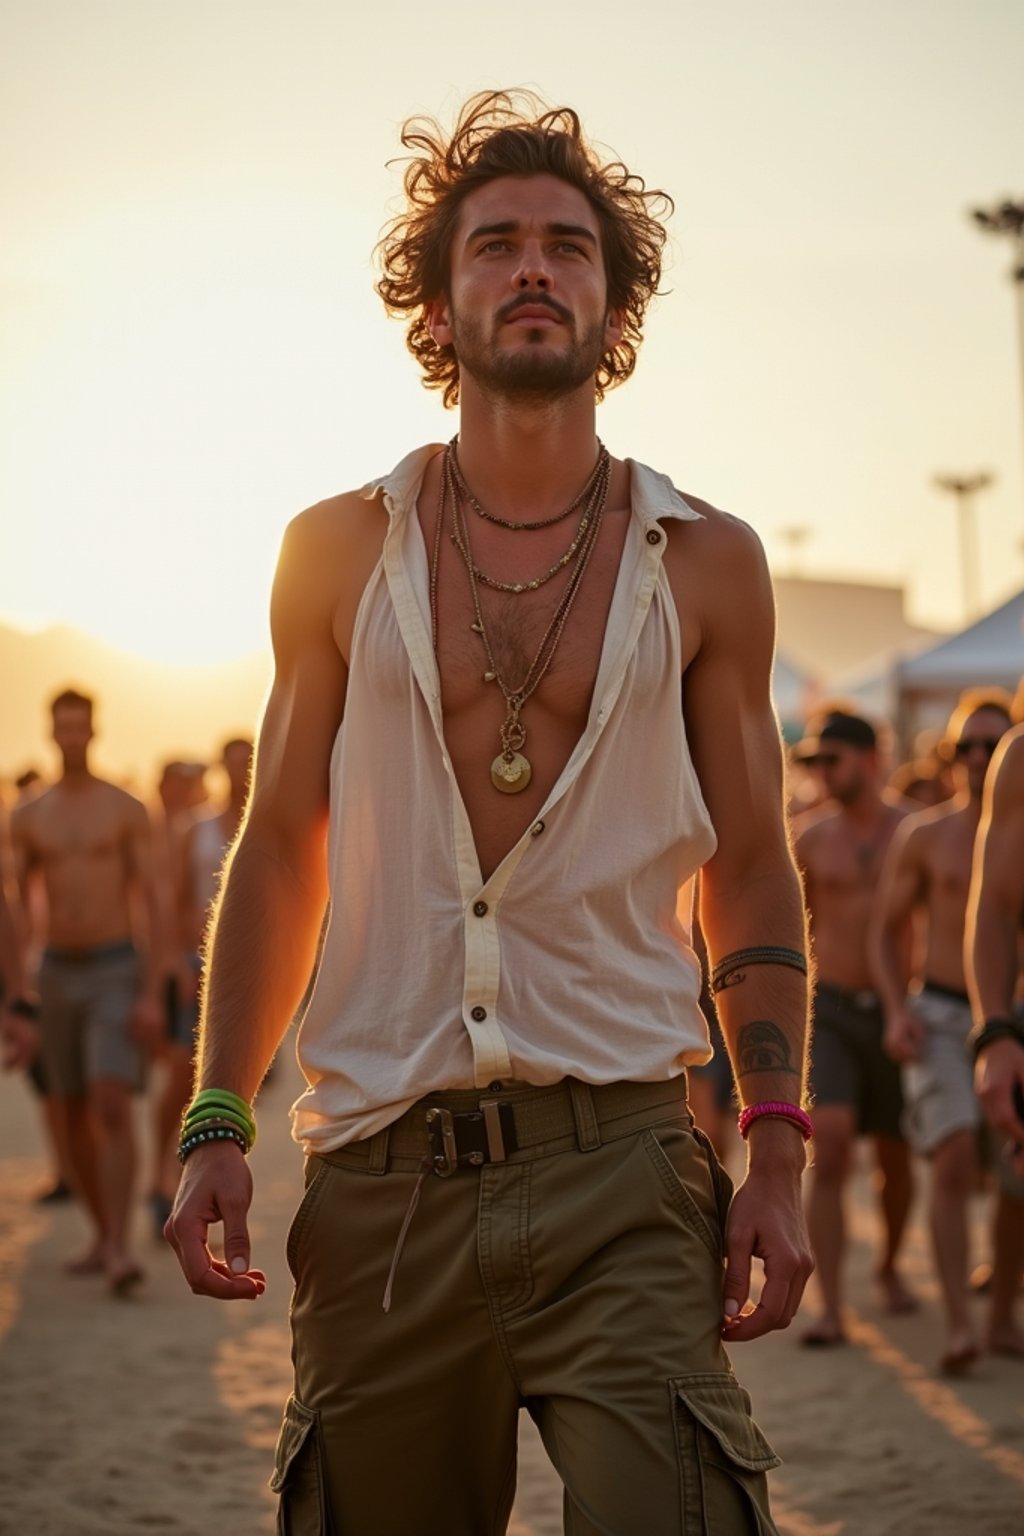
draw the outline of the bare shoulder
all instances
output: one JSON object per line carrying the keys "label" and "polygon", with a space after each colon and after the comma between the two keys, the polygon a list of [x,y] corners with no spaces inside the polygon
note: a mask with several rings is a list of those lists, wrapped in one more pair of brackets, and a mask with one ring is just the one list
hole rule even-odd
{"label": "bare shoulder", "polygon": [[669,520],[666,560],[670,565],[684,561],[689,568],[696,568],[705,577],[713,571],[721,577],[723,565],[736,566],[737,575],[762,582],[769,591],[770,585],[762,542],[751,525],[735,515],[689,493],[680,493],[688,506],[700,515],[697,520]]}
{"label": "bare shoulder", "polygon": [[284,536],[274,589],[274,627],[279,639],[283,633],[332,635],[347,663],[356,611],[363,591],[380,559],[389,519],[380,494],[368,500],[360,491],[342,493],[310,506],[290,520]]}
{"label": "bare shoulder", "polygon": [[287,574],[294,565],[306,576],[323,569],[323,560],[349,559],[365,548],[373,549],[378,556],[387,526],[387,516],[380,494],[369,500],[360,491],[350,491],[325,499],[306,508],[291,519],[286,528],[282,548],[282,573]]}
{"label": "bare shoulder", "polygon": [[769,572],[761,540],[750,524],[698,497],[685,492],[684,501],[701,516],[696,520],[668,520],[665,565],[678,610],[684,646],[684,667],[698,655],[725,651],[770,664],[774,643],[774,600]]}
{"label": "bare shoulder", "polygon": [[134,830],[150,831],[152,827],[150,813],[142,800],[113,782],[97,779],[94,786],[101,808],[122,819],[127,826]]}

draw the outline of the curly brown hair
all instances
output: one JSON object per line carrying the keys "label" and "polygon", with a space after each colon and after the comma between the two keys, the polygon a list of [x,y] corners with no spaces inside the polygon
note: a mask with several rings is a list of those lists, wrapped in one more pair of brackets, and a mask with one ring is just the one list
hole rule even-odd
{"label": "curly brown hair", "polygon": [[459,365],[452,345],[438,345],[429,329],[425,306],[447,293],[451,244],[462,203],[473,190],[498,177],[552,175],[579,189],[588,199],[599,222],[610,309],[623,311],[622,339],[602,357],[594,377],[597,400],[634,371],[646,308],[659,287],[666,234],[662,221],[675,206],[667,193],[647,189],[643,180],[618,161],[603,163],[583,133],[578,115],[568,107],[549,108],[531,91],[479,92],[464,105],[450,138],[433,118],[411,118],[404,124],[400,141],[411,153],[404,175],[407,210],[387,226],[376,250],[384,273],[375,287],[391,316],[410,316],[407,345],[423,371],[424,387],[443,390],[444,405],[453,407],[459,399]]}

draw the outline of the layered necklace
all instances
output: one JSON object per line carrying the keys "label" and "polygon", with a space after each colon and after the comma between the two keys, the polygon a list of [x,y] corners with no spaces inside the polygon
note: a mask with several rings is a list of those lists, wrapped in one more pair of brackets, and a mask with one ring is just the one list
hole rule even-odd
{"label": "layered necklace", "polygon": [[[480,637],[486,664],[482,677],[484,684],[496,684],[505,698],[506,712],[500,730],[500,750],[490,766],[491,783],[501,793],[514,794],[526,788],[532,777],[532,766],[522,750],[527,738],[520,712],[549,670],[599,534],[611,476],[611,457],[600,441],[597,461],[585,485],[564,511],[540,521],[512,521],[487,512],[465,486],[457,460],[457,437],[447,445],[443,461],[430,575],[430,598],[433,641],[436,653],[438,634],[438,575],[442,530],[447,516],[450,537],[466,568],[474,615],[471,629]],[[523,679],[513,684],[500,670],[484,620],[480,592],[480,584],[515,596],[538,589],[569,566],[569,577]],[[538,577],[512,584],[484,573],[474,558],[465,508],[466,504],[483,519],[515,532],[532,531],[556,525],[578,509],[581,514],[570,544],[556,562]]]}

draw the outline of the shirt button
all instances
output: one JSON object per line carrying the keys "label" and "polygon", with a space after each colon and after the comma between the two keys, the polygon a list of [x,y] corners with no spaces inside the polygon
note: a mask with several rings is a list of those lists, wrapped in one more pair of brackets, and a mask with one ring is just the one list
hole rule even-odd
{"label": "shirt button", "polygon": [[545,822],[540,820],[531,827],[531,835],[535,837],[541,834],[545,829]]}
{"label": "shirt button", "polygon": [[478,917],[482,917],[486,915],[488,911],[488,905],[486,901],[478,900],[473,905],[473,913]]}
{"label": "shirt button", "polygon": [[662,536],[661,531],[653,528],[647,531],[646,538],[647,542],[651,545],[658,545],[661,541]]}
{"label": "shirt button", "polygon": [[471,1014],[471,1018],[477,1022],[483,1022],[487,1017],[487,1009],[480,1005],[472,1007]]}

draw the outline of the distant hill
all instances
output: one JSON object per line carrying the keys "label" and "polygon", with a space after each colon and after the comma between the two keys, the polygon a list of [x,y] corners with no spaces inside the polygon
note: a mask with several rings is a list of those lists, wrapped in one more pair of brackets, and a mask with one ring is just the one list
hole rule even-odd
{"label": "distant hill", "polygon": [[137,658],[70,627],[57,627],[33,634],[0,625],[0,779],[9,781],[31,764],[46,773],[56,770],[55,754],[49,739],[49,700],[67,685],[93,695],[97,703],[94,767],[148,794],[160,763],[170,757],[212,761],[226,737],[254,732],[269,685],[272,662],[268,651],[219,665],[174,667]]}

